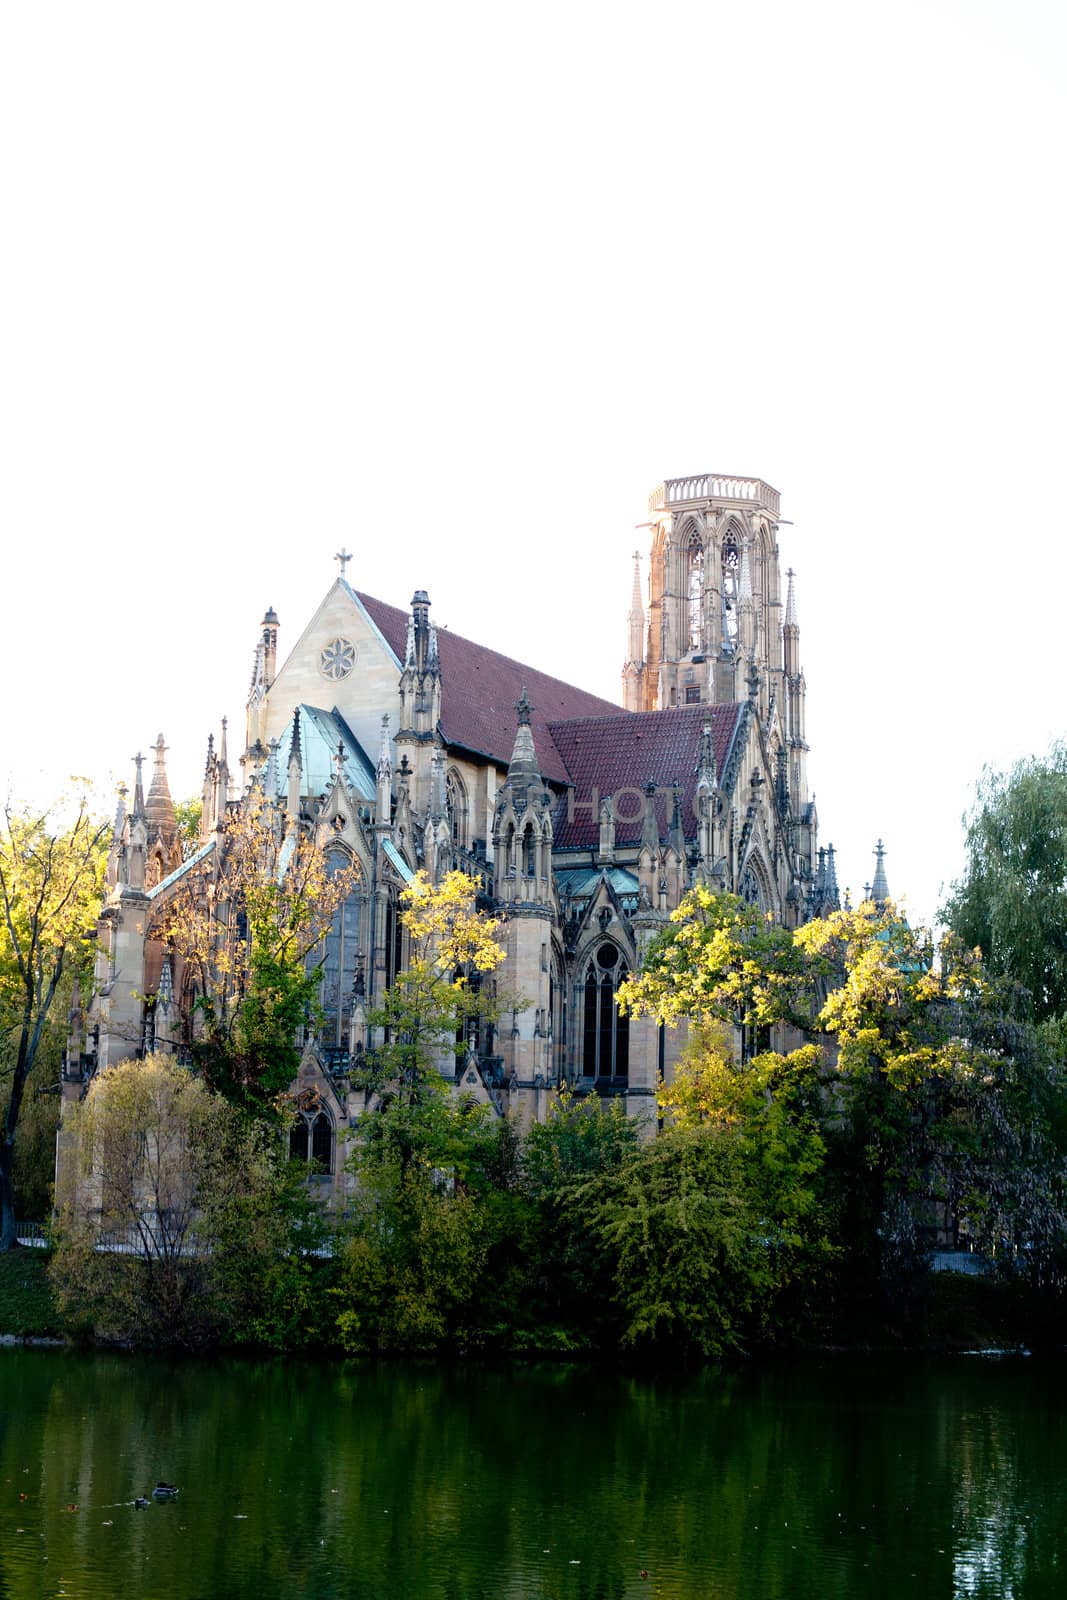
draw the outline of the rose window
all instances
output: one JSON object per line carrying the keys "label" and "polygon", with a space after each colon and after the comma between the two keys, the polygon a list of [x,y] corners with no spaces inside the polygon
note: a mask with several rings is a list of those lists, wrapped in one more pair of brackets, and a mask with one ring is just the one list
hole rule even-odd
{"label": "rose window", "polygon": [[319,667],[320,671],[326,678],[336,681],[347,677],[353,669],[356,653],[354,645],[345,638],[335,638],[321,651]]}

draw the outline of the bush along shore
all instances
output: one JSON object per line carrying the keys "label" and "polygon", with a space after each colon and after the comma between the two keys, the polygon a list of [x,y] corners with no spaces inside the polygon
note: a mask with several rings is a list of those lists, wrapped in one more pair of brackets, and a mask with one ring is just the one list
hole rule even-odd
{"label": "bush along shore", "polygon": [[[355,1338],[344,1282],[355,1264],[342,1243],[336,1258],[317,1257],[307,1266],[305,1315],[269,1327],[257,1319],[243,1323],[197,1304],[207,1287],[203,1278],[186,1264],[176,1274],[191,1278],[176,1295],[183,1307],[181,1324],[163,1324],[144,1262],[111,1254],[92,1307],[63,1309],[64,1291],[53,1287],[53,1277],[66,1277],[51,1251],[19,1248],[0,1257],[0,1344],[99,1346],[150,1349],[169,1348],[204,1353],[223,1348],[263,1355],[294,1354],[432,1355],[444,1358],[484,1356],[523,1360],[590,1359],[628,1366],[708,1358],[683,1341],[677,1349],[666,1336],[639,1345],[621,1340],[617,1309],[585,1301],[539,1326],[525,1309],[494,1303],[492,1320],[475,1306],[451,1300],[450,1316],[440,1304],[407,1300],[384,1317],[366,1320]],[[765,1358],[805,1349],[875,1352],[1047,1351],[1063,1347],[1064,1310],[1014,1275],[937,1272],[918,1275],[907,1296],[892,1306],[835,1284],[832,1298],[791,1325],[770,1329],[766,1319],[740,1322],[716,1353],[734,1358],[749,1354]],[[127,1313],[139,1301],[137,1317]]]}
{"label": "bush along shore", "polygon": [[[501,956],[468,882],[455,873],[442,887],[414,886],[405,915],[412,958],[368,1024],[383,1039],[362,1066],[367,1105],[353,1133],[346,1215],[328,1215],[315,1203],[305,1164],[281,1159],[293,1107],[279,1087],[293,1079],[292,1010],[306,1006],[306,967],[252,969],[237,1028],[203,1034],[206,1056],[189,1070],[163,1054],[98,1072],[64,1130],[82,1179],[69,1186],[47,1272],[54,1308],[27,1292],[22,1319],[85,1339],[290,1352],[326,1349],[357,1355],[454,1351],[701,1362],[801,1344],[928,1348],[1057,1344],[1067,1297],[1067,1094],[1063,1027],[1054,1018],[1035,1026],[1009,982],[990,978],[977,952],[911,928],[888,903],[845,910],[790,932],[734,897],[693,889],[616,996],[623,1011],[669,1026],[684,1022],[687,1050],[659,1091],[655,1138],[613,1098],[559,1088],[545,1121],[523,1129],[457,1093],[438,1065],[469,1019],[490,1003],[463,974],[493,971]],[[963,1233],[989,1276],[930,1274],[931,1253]]]}

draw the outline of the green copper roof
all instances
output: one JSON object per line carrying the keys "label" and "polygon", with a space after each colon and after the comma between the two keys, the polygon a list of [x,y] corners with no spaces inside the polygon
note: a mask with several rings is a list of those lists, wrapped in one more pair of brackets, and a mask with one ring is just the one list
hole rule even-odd
{"label": "green copper roof", "polygon": [[215,850],[215,840],[212,838],[159,883],[148,891],[148,899],[154,899],[182,879],[191,869],[209,856]]}
{"label": "green copper roof", "polygon": [[383,843],[384,853],[389,860],[400,874],[405,883],[411,882],[415,875],[403,857],[390,840],[384,838]]}
{"label": "green copper roof", "polygon": [[296,722],[301,764],[301,795],[318,795],[330,788],[336,769],[335,760],[339,742],[344,748],[344,775],[349,788],[358,796],[373,802],[375,795],[375,768],[340,712],[301,704],[295,710],[279,739],[276,762],[278,797],[285,797],[288,786],[288,765]]}
{"label": "green copper roof", "polygon": [[555,873],[560,895],[576,899],[589,898],[594,894],[602,876],[606,876],[611,887],[620,900],[638,896],[640,887],[638,877],[623,867],[611,866],[605,869],[594,867],[559,869]]}

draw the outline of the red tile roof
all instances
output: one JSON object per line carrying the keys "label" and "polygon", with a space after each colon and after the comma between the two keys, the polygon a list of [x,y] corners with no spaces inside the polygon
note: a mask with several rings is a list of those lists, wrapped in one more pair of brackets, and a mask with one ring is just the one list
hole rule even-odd
{"label": "red tile roof", "polygon": [[551,736],[575,787],[574,794],[559,801],[555,815],[554,848],[595,849],[599,843],[599,803],[608,796],[615,797],[617,846],[639,843],[643,824],[643,793],[650,778],[658,785],[657,808],[661,837],[665,836],[671,821],[671,786],[677,778],[682,789],[682,821],[685,838],[695,838],[697,830],[695,804],[696,776],[703,726],[710,720],[718,777],[722,776],[744,706],[737,704],[684,706],[656,712],[626,714],[623,719],[598,717],[551,723]]}
{"label": "red tile roof", "polygon": [[[612,703],[444,629],[438,631],[442,697],[441,726],[446,741],[505,763],[510,760],[517,726],[516,705],[525,687],[531,704],[531,726],[543,778],[556,783],[569,782],[568,771],[554,743],[549,724],[565,719],[595,718],[604,724],[631,715]],[[405,655],[408,613],[359,592],[358,598],[401,663]]]}

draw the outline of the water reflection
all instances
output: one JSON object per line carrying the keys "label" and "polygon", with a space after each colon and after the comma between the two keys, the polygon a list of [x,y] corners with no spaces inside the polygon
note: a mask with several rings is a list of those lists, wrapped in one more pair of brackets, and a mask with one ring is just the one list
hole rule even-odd
{"label": "water reflection", "polygon": [[[0,1598],[129,1593],[166,1599],[361,1595],[379,1600],[610,1600],[651,1595],[691,1600],[924,1595],[1022,1597],[1057,1593],[1065,1536],[1060,1371],[974,1362],[930,1365],[829,1362],[654,1382],[555,1368],[510,1371],[400,1366],[172,1365],[121,1358],[0,1350]],[[178,1501],[136,1512],[130,1503],[162,1477],[182,1485]]]}

